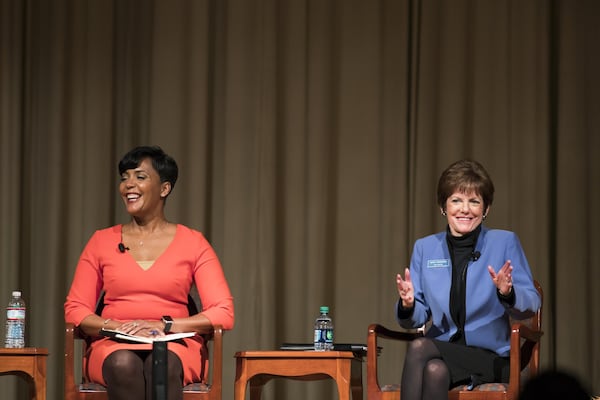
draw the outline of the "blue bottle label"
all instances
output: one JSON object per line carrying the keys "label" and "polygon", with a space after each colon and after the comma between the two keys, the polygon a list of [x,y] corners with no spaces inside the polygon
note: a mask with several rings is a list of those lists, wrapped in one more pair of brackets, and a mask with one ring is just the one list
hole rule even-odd
{"label": "blue bottle label", "polygon": [[314,341],[315,343],[320,342],[325,342],[325,338],[323,334],[324,333],[323,330],[317,329],[315,329],[314,334]]}

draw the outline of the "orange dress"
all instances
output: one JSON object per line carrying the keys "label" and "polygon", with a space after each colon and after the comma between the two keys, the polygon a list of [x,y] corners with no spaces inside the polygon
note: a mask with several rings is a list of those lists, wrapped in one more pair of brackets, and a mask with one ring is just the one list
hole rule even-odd
{"label": "orange dress", "polygon": [[[164,314],[175,318],[188,316],[187,301],[191,286],[195,282],[202,304],[202,312],[214,325],[219,324],[225,329],[232,329],[234,321],[233,299],[218,258],[208,242],[201,233],[182,225],[177,225],[176,234],[170,245],[147,271],[141,268],[128,252],[120,252],[118,246],[121,241],[122,224],[94,232],[81,254],[65,304],[65,320],[78,326],[85,317],[94,313],[101,291],[105,292],[102,318],[126,321],[138,319],[151,320],[160,320]],[[206,371],[205,347],[202,337],[197,336],[168,344],[168,349],[176,353],[182,362],[184,374],[183,384],[202,381]],[[119,342],[106,338],[100,338],[92,343],[85,361],[87,377],[93,382],[105,384],[102,374],[102,363],[109,354],[120,349],[151,350],[151,345]]]}

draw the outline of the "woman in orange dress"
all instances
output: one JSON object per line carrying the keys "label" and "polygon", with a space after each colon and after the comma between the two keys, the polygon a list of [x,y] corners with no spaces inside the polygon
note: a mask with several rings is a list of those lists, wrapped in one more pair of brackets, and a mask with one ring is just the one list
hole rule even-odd
{"label": "woman in orange dress", "polygon": [[[167,333],[186,332],[207,333],[217,324],[226,329],[232,329],[234,321],[233,299],[218,258],[211,246],[201,233],[183,225],[167,221],[164,214],[165,201],[175,185],[178,173],[177,163],[158,147],[143,146],[132,149],[119,162],[120,183],[119,190],[127,211],[131,217],[130,222],[96,231],[89,240],[80,257],[65,305],[65,320],[74,324],[92,337],[97,337],[99,330],[103,328],[146,337],[161,336]],[[91,344],[85,363],[87,377],[92,381],[106,386],[109,399],[150,399],[152,395],[152,366],[151,345],[118,341],[106,338],[99,338]],[[201,381],[205,375],[206,349],[201,335],[168,343],[168,399],[182,399],[182,385]],[[187,304],[191,286],[196,285],[203,309],[195,315],[189,315]],[[104,291],[104,307],[100,315],[95,315],[96,303]]]}

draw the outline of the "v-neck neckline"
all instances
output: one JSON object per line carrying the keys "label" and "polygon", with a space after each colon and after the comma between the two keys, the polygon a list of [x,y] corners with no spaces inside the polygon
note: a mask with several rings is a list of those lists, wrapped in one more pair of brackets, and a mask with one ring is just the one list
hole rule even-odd
{"label": "v-neck neckline", "polygon": [[[154,268],[155,266],[171,248],[177,237],[180,230],[180,225],[175,223],[176,227],[175,233],[172,239],[163,251],[153,260],[143,260],[139,261],[134,258],[130,253],[128,254],[130,258],[137,267],[143,272],[147,272]],[[120,226],[120,237],[122,237],[123,227],[123,223]],[[145,267],[141,264],[145,264],[148,266]]]}

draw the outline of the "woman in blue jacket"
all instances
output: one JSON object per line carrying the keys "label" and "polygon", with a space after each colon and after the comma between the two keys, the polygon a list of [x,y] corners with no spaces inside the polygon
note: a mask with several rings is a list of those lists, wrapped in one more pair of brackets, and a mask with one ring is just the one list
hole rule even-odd
{"label": "woman in blue jacket", "polygon": [[399,297],[396,307],[397,321],[405,328],[417,328],[429,323],[425,337],[410,342],[405,360],[402,378],[401,400],[434,399],[447,399],[449,388],[462,384],[476,385],[487,382],[507,382],[509,374],[510,316],[521,318],[529,316],[540,307],[540,298],[534,286],[531,271],[518,238],[513,232],[486,228],[483,224],[493,202],[494,188],[492,181],[483,167],[475,161],[461,160],[449,166],[442,174],[438,182],[437,197],[441,213],[448,220],[447,230],[415,241],[409,269],[396,277]]}

